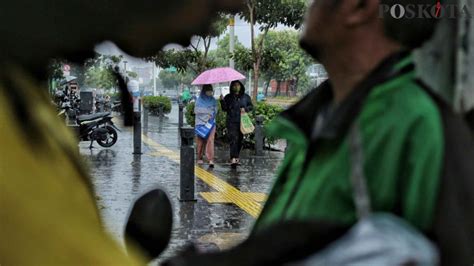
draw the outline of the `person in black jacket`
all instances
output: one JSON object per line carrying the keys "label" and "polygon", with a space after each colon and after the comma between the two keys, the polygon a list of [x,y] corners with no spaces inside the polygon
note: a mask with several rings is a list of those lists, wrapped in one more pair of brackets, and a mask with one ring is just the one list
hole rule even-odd
{"label": "person in black jacket", "polygon": [[230,93],[223,98],[221,95],[221,102],[222,110],[227,113],[227,123],[226,123],[228,135],[230,143],[230,152],[231,164],[234,166],[240,163],[240,153],[242,146],[243,135],[240,129],[241,117],[241,113],[253,111],[253,106],[251,98],[248,94],[245,93],[245,88],[243,84],[239,81],[233,81],[230,85]]}

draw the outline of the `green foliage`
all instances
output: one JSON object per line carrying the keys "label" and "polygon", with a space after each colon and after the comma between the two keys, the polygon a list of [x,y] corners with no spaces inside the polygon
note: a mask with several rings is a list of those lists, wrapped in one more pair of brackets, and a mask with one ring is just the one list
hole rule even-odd
{"label": "green foliage", "polygon": [[64,78],[63,73],[62,67],[65,62],[63,60],[59,59],[52,59],[50,62],[48,67],[49,77],[54,80],[60,80]]}
{"label": "green foliage", "polygon": [[[253,107],[255,107],[253,112],[249,113],[251,119],[255,126],[256,122],[255,117],[261,114],[264,118],[263,126],[265,126],[280,114],[283,110],[283,108],[277,105],[274,105],[263,102],[260,102]],[[216,137],[221,140],[227,141],[226,134],[227,136],[226,127],[226,113],[222,111],[221,107],[219,102],[219,109],[218,114],[216,120],[217,129],[217,133]],[[194,111],[195,103],[193,102],[187,105],[185,115],[186,121],[189,125],[194,127],[195,123],[195,115]],[[254,134],[248,134],[244,140],[248,144],[254,143]],[[266,137],[266,144],[274,144],[277,139]]]}
{"label": "green foliage", "polygon": [[163,107],[163,110],[164,114],[168,114],[171,112],[172,106],[171,100],[167,97],[163,96],[145,96],[147,97],[143,97],[143,102],[145,107],[149,109],[150,113],[153,115],[158,115],[160,107]]}
{"label": "green foliage", "polygon": [[216,66],[216,63],[208,55],[210,48],[212,38],[220,36],[225,30],[228,23],[228,19],[225,14],[220,14],[213,23],[210,31],[205,35],[197,36],[192,41],[190,46],[184,49],[173,49],[159,52],[154,56],[146,59],[146,60],[155,62],[159,66],[163,68],[175,67],[178,71],[183,73],[189,71],[193,72],[194,75],[199,74],[205,70]]}
{"label": "green foliage", "polygon": [[163,86],[168,89],[175,88],[179,87],[179,85],[183,85],[190,86],[191,83],[194,78],[194,76],[189,72],[171,72],[166,70],[162,70],[159,74],[159,77]]}
{"label": "green foliage", "polygon": [[272,78],[280,81],[289,80],[299,80],[305,77],[308,68],[312,62],[311,57],[306,54],[299,46],[298,41],[299,37],[297,32],[293,30],[286,30],[284,31],[270,31],[266,37],[266,48],[264,54],[264,76],[269,79]]}
{"label": "green foliage", "polygon": [[188,70],[189,64],[196,64],[199,58],[202,56],[200,52],[195,52],[191,50],[187,49],[181,50],[172,49],[164,51],[160,51],[153,57],[147,59],[153,61],[160,67],[165,69],[169,68],[174,67],[176,68],[178,72],[184,72]]}
{"label": "green foliage", "polygon": [[103,89],[111,89],[116,87],[117,85],[115,78],[111,71],[109,69],[102,67],[97,67],[95,66],[88,69],[87,70],[85,76],[86,74],[86,79],[85,81],[87,86],[92,87]]}
{"label": "green foliage", "polygon": [[185,117],[187,124],[193,127],[195,126],[195,111],[194,113],[195,106],[195,102],[191,102],[187,104],[185,113]]}
{"label": "green foliage", "polygon": [[[263,121],[263,125],[265,126],[276,118],[284,109],[281,107],[277,105],[271,104],[264,102],[258,102],[254,107],[254,111],[249,114],[254,124],[256,124],[256,117],[260,115],[263,116],[264,120]],[[265,143],[269,144],[273,144],[275,143],[277,139],[273,137],[266,137],[265,142]],[[249,141],[254,144],[254,136],[252,133],[249,137]]]}
{"label": "green foliage", "polygon": [[123,57],[122,56],[104,55],[97,55],[95,58],[91,59],[86,62],[84,67],[86,68],[84,81],[86,86],[109,90],[117,87],[117,81],[113,73],[114,69],[121,61]]}
{"label": "green foliage", "polygon": [[222,13],[218,15],[218,16],[214,21],[211,27],[209,34],[202,37],[219,37],[226,29],[229,23],[229,21],[226,14],[222,14]]}
{"label": "green foliage", "polygon": [[277,105],[271,104],[264,102],[259,102],[254,106],[254,110],[250,115],[250,116],[255,122],[255,117],[260,115],[264,117],[264,122],[263,120],[264,125],[266,125],[270,122],[285,109]]}
{"label": "green foliage", "polygon": [[[270,29],[277,27],[280,24],[297,29],[301,27],[308,2],[307,0],[246,0],[246,7],[240,16],[251,24],[251,39],[250,62],[253,67],[254,77],[255,81],[252,96],[255,99],[257,95],[257,88],[259,83],[260,69],[263,63],[262,58],[264,55],[266,36]],[[254,25],[260,25],[260,29],[262,33],[259,40],[257,42],[254,30]],[[245,66],[249,66],[248,62]]]}
{"label": "green foliage", "polygon": [[308,0],[246,0],[248,9],[241,13],[241,17],[250,23],[250,13],[253,8],[253,13],[256,24],[259,24],[262,31],[266,28],[274,28],[278,26],[278,24],[282,24],[288,27],[292,27],[298,29],[300,28],[303,22]]}
{"label": "green foliage", "polygon": [[235,61],[236,65],[237,68],[246,72],[253,69],[253,62],[252,53],[251,49],[250,49],[243,47],[236,47],[236,48],[233,55],[232,55]]}
{"label": "green foliage", "polygon": [[282,96],[277,96],[272,98],[273,99],[287,101],[295,101],[299,99],[298,97],[294,97]]}
{"label": "green foliage", "polygon": [[[230,60],[232,56],[229,51],[230,49],[230,36],[231,35],[227,34],[225,36],[220,39],[217,43],[217,49],[213,50],[209,52],[209,60],[212,60],[215,64],[216,66],[221,67],[225,67],[229,65],[229,60]],[[233,51],[239,50],[245,48],[241,42],[239,41],[237,36],[235,36],[235,50]],[[246,69],[241,69],[237,66],[238,71],[239,70],[244,70]]]}
{"label": "green foliage", "polygon": [[[311,65],[312,61],[311,57],[304,52],[299,46],[299,39],[298,32],[294,30],[286,30],[282,31],[269,31],[265,38],[265,45],[262,54],[262,59],[260,67],[263,78],[268,81],[272,79],[279,81],[291,80],[298,91],[306,91],[309,86],[309,79],[307,76],[307,68]],[[244,48],[239,48],[234,54],[234,58],[237,66],[245,70],[249,70],[253,68],[253,61],[250,49]],[[260,36],[262,39],[264,36]]]}

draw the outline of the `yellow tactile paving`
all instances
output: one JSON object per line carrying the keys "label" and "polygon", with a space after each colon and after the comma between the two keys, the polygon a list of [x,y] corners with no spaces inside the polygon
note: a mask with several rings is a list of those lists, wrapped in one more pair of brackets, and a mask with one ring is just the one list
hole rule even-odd
{"label": "yellow tactile paving", "polygon": [[249,197],[252,198],[254,201],[259,202],[265,202],[267,199],[267,194],[263,193],[259,193],[249,192],[248,193],[244,193]]}
{"label": "yellow tactile paving", "polygon": [[199,193],[207,202],[212,203],[219,203],[223,204],[228,203],[232,203],[232,201],[228,196],[227,194],[219,192],[203,192]]}
{"label": "yellow tactile paving", "polygon": [[220,250],[226,250],[231,248],[237,245],[242,242],[247,238],[247,234],[239,233],[214,233],[216,232],[209,234],[203,236],[198,239],[198,242],[203,243],[213,243],[218,246]]}
{"label": "yellow tactile paving", "polygon": [[199,167],[195,167],[195,173],[197,177],[198,177],[207,184],[219,192],[227,194],[227,197],[229,197],[233,203],[251,215],[251,216],[256,217],[259,215],[261,209],[261,205],[257,202],[231,185]]}
{"label": "yellow tactile paving", "polygon": [[[212,193],[201,193],[201,196],[210,203],[232,203],[234,204],[255,218],[258,217],[262,207],[259,202],[263,202],[266,198],[265,193],[244,193],[216,176],[197,166],[195,166],[195,175],[205,183],[217,191]],[[153,156],[161,156],[166,157],[174,161],[179,163],[179,154],[157,143],[146,135],[143,135],[142,138],[144,143],[155,149],[156,150],[150,154]]]}
{"label": "yellow tactile paving", "polygon": [[[203,192],[199,193],[204,199],[210,203],[223,203],[221,204],[228,203],[233,203],[231,199],[229,198],[227,193],[217,192]],[[262,202],[266,201],[267,195],[264,193],[250,193],[240,192],[247,195],[246,196],[251,198],[255,201],[258,202]]]}

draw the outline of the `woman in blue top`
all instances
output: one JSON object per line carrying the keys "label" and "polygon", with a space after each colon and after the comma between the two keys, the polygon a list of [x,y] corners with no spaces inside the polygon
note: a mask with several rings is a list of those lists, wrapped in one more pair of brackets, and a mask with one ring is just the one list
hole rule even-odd
{"label": "woman in blue top", "polygon": [[[204,125],[209,122],[210,119],[214,119],[217,114],[218,109],[217,102],[213,95],[214,95],[213,87],[210,85],[204,85],[201,91],[199,98],[197,99],[194,112],[195,112],[195,126]],[[209,167],[214,167],[214,142],[216,127],[214,126],[208,138],[204,139],[198,136],[197,137],[197,154],[198,164],[204,164],[202,157],[205,149],[206,156],[209,161]]]}

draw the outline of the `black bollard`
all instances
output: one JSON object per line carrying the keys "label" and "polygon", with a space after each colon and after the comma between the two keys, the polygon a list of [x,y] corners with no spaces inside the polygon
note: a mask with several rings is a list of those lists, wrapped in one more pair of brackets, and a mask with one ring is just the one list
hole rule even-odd
{"label": "black bollard", "polygon": [[133,154],[138,155],[142,154],[142,146],[141,148],[142,142],[142,135],[141,137],[142,132],[141,119],[140,103],[138,103],[138,107],[135,108],[133,117],[134,127],[134,150]]}
{"label": "black bollard", "polygon": [[264,117],[260,115],[256,117],[255,136],[255,151],[257,156],[263,156],[264,136],[263,125]]}
{"label": "black bollard", "polygon": [[144,106],[143,107],[143,120],[145,131],[149,130],[148,129],[149,114],[149,110],[148,107]]}
{"label": "black bollard", "polygon": [[180,146],[181,144],[181,130],[179,130],[183,127],[184,123],[183,117],[184,113],[184,105],[182,101],[179,101],[179,106],[178,129],[178,142]]}
{"label": "black bollard", "polygon": [[179,104],[179,121],[178,125],[180,129],[181,127],[182,129],[184,121],[183,119],[183,115],[184,105],[181,101]]}
{"label": "black bollard", "polygon": [[195,188],[194,155],[194,128],[190,127],[184,127],[180,129],[181,133],[181,139],[180,162],[180,201],[195,201]]}
{"label": "black bollard", "polygon": [[164,106],[162,105],[161,104],[158,108],[158,116],[160,117],[164,117]]}

